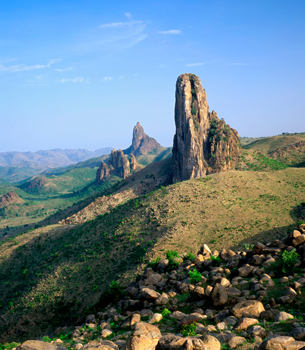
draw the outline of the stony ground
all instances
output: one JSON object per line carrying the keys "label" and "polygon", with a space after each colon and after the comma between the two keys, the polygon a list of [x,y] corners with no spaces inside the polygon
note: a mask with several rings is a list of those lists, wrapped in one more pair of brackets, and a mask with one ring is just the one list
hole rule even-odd
{"label": "stony ground", "polygon": [[124,290],[116,282],[112,282],[108,291],[104,292],[100,301],[101,310],[85,317],[82,322],[71,327],[60,327],[51,335],[43,337],[39,340],[29,340],[21,344],[5,344],[5,349],[30,350],[63,350],[68,348],[88,350],[101,349],[112,350],[164,350],[201,349],[212,350],[229,349],[284,350],[305,349],[305,307],[303,294],[305,290],[305,224],[301,224],[298,229],[292,231],[286,238],[263,244],[258,242],[249,250],[235,252],[231,250],[211,251],[207,245],[203,244],[197,255],[189,254],[180,255],[175,251],[168,251],[166,259],[156,259],[150,262],[144,272]]}

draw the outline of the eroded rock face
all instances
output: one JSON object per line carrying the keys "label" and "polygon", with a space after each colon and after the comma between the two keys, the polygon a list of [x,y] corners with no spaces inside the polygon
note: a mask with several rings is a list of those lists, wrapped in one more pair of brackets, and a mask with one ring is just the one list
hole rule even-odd
{"label": "eroded rock face", "polygon": [[112,175],[116,175],[124,179],[133,172],[138,169],[138,164],[134,155],[132,153],[129,160],[122,150],[117,150],[113,149],[110,158],[107,165],[103,160],[96,174],[96,182],[99,183],[104,179],[108,178]]}
{"label": "eroded rock face", "polygon": [[234,167],[241,153],[241,147],[237,131],[233,129],[222,120],[219,119],[215,111],[209,112],[209,106],[207,102],[206,92],[202,87],[200,79],[196,75],[190,74],[183,74],[178,77],[176,85],[176,93],[175,116],[176,133],[174,139],[172,162],[171,171],[172,181],[176,182],[205,176],[207,174],[228,170]]}
{"label": "eroded rock face", "polygon": [[145,133],[143,128],[139,122],[135,125],[135,126],[133,130],[133,135],[132,144],[130,148],[130,153],[134,155],[135,156],[146,154],[152,151],[153,149],[161,147],[161,146],[154,138],[150,137]]}

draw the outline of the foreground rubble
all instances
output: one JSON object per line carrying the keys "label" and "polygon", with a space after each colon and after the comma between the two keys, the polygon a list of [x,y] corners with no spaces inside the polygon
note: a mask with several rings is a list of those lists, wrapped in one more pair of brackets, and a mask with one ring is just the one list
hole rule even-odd
{"label": "foreground rubble", "polygon": [[117,350],[121,349],[132,350],[171,350],[194,349],[218,350],[222,349],[293,350],[305,349],[304,297],[305,285],[305,225],[301,225],[298,230],[294,230],[286,239],[265,244],[257,243],[251,250],[236,252],[231,250],[211,251],[207,245],[203,245],[196,257],[189,254],[183,256],[170,252],[167,259],[152,262],[142,275],[125,289],[125,297],[94,315],[89,315],[84,319],[84,323],[73,328],[58,328],[52,338],[43,337],[45,341],[27,341],[17,347],[17,350],[63,350],[71,347],[77,350]]}

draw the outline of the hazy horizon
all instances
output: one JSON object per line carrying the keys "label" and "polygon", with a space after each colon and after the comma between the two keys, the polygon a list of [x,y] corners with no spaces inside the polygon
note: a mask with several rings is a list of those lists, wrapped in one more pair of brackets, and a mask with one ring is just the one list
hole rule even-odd
{"label": "hazy horizon", "polygon": [[107,147],[125,150],[131,143],[133,125],[139,120],[148,135],[156,139],[162,146],[171,147],[175,129],[174,122],[175,85],[178,75],[185,73],[193,73],[199,76],[206,91],[209,106],[243,137],[261,137],[277,135],[286,132],[292,133],[305,131],[305,106],[304,102],[305,78],[304,60],[305,56],[305,3],[300,0],[289,2],[282,0],[259,1],[254,2],[239,0],[233,2],[198,0],[193,1],[191,5],[182,1],[121,1],[113,2],[58,0],[40,2],[36,0],[13,0],[0,6],[0,107],[1,131],[0,152],[33,152],[58,148],[94,150]]}

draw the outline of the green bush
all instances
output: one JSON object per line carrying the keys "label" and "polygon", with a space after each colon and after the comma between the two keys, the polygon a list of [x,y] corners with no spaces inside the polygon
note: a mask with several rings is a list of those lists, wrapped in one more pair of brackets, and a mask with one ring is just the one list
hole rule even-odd
{"label": "green bush", "polygon": [[219,266],[220,265],[222,261],[220,257],[218,256],[216,257],[212,255],[209,257],[211,258],[209,259],[213,261],[215,265]]}
{"label": "green bush", "polygon": [[121,299],[122,299],[126,296],[126,292],[124,291],[125,287],[124,287],[117,282],[113,280],[110,284],[108,289],[107,289],[102,293],[98,302],[95,306],[96,309],[101,309],[105,308],[108,304],[117,302]]}
{"label": "green bush", "polygon": [[183,258],[184,261],[193,261],[196,257],[196,255],[190,252],[188,252]]}
{"label": "green bush", "polygon": [[197,113],[196,109],[194,108],[191,109],[191,114],[194,115],[198,114]]}
{"label": "green bush", "polygon": [[43,336],[43,341],[46,342],[50,342],[53,340],[47,336]]}
{"label": "green bush", "polygon": [[299,256],[295,249],[289,252],[285,250],[285,251],[281,253],[276,261],[270,265],[270,271],[274,271],[274,273],[278,276],[286,275],[288,274],[289,275],[294,273],[294,265],[298,262],[299,258]]}
{"label": "green bush", "polygon": [[197,323],[195,321],[194,323],[188,324],[183,324],[181,327],[181,334],[186,337],[187,336],[195,336],[196,334],[197,327]]}
{"label": "green bush", "polygon": [[147,264],[147,266],[152,268],[154,271],[161,260],[161,257],[157,257],[157,258],[151,261]]}
{"label": "green bush", "polygon": [[178,260],[177,262],[177,258],[179,258],[179,256],[178,252],[173,250],[170,250],[166,252],[166,256],[169,261],[168,269],[171,270],[172,270],[176,269],[179,265],[180,264]]}
{"label": "green bush", "polygon": [[166,318],[170,313],[171,315],[171,311],[166,308],[161,312],[163,318]]}
{"label": "green bush", "polygon": [[200,282],[202,280],[202,276],[200,272],[199,272],[195,269],[194,268],[191,272],[191,269],[188,273],[189,276],[192,284],[194,284]]}
{"label": "green bush", "polygon": [[19,344],[12,342],[14,343],[10,343],[0,344],[0,350],[11,350],[13,348],[17,347]]}

